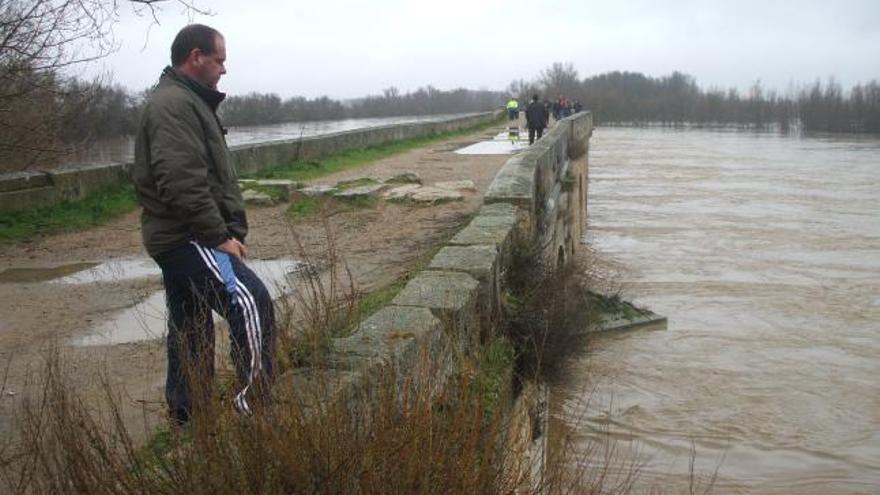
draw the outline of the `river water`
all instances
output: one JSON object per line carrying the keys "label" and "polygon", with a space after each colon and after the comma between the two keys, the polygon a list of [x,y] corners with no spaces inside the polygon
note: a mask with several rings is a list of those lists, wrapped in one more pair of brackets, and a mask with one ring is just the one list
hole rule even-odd
{"label": "river water", "polygon": [[[381,118],[368,118],[286,123],[259,126],[231,127],[227,135],[228,146],[247,145],[321,135],[367,128],[415,122],[424,122],[437,121],[470,114],[441,114],[443,115],[404,116]],[[128,137],[99,142],[92,145],[86,150],[67,157],[63,166],[71,166],[87,164],[100,164],[133,161],[134,137]]]}
{"label": "river water", "polygon": [[634,459],[641,471],[635,492],[657,487],[675,493],[687,489],[692,446],[696,452],[694,473],[709,477],[717,469],[714,493],[880,493],[880,140],[876,137],[797,137],[755,132],[618,128],[598,128],[591,139],[588,241],[605,260],[618,264],[625,296],[669,318],[668,330],[602,336],[590,342],[588,351],[574,363],[563,383],[554,386],[555,418],[580,446],[612,440],[622,465]]}

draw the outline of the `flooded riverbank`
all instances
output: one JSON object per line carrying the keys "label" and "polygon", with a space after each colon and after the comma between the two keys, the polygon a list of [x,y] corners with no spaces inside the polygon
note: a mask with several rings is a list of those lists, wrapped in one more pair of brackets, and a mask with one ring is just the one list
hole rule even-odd
{"label": "flooded riverbank", "polygon": [[553,388],[558,417],[580,443],[604,438],[607,430],[621,451],[639,457],[642,486],[686,489],[691,445],[697,449],[696,471],[711,474],[718,467],[717,493],[876,493],[880,479],[880,233],[880,139],[852,137],[802,138],[730,131],[599,128],[591,140],[588,243],[621,268],[626,295],[669,318],[668,330],[597,338],[588,353],[573,365],[565,383]]}

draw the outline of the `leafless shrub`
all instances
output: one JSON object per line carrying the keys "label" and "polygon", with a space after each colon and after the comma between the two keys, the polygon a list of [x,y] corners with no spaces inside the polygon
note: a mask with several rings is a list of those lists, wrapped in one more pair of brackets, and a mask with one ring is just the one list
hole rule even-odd
{"label": "leafless shrub", "polygon": [[294,256],[303,264],[296,274],[292,298],[283,298],[279,304],[279,357],[284,367],[320,363],[330,350],[332,339],[350,330],[359,319],[358,302],[360,295],[356,287],[350,270],[340,255],[333,230],[329,222],[327,212],[322,212],[318,218],[322,225],[323,238],[316,252],[307,246],[293,225],[289,225],[290,238],[293,243]]}
{"label": "leafless shrub", "polygon": [[[561,266],[554,265],[544,258],[541,248],[531,244],[518,243],[513,247],[511,255],[511,268],[507,273],[505,301],[508,332],[520,352],[519,370],[527,379],[548,379],[553,381],[571,357],[584,352],[589,331],[599,323],[600,314],[598,308],[590,302],[590,293],[595,292],[612,295],[619,295],[622,289],[617,274],[607,266],[597,262],[593,253],[586,245],[578,256]],[[546,294],[554,294],[551,299]]]}

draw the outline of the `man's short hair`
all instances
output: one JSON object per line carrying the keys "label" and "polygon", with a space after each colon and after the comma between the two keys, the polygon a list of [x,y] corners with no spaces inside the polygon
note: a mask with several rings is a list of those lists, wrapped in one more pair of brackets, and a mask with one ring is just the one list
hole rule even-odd
{"label": "man's short hair", "polygon": [[189,54],[193,49],[198,48],[207,55],[212,55],[215,51],[215,38],[223,36],[216,30],[208,26],[200,24],[191,24],[180,30],[173,41],[171,47],[171,62],[173,67],[179,67],[186,59]]}

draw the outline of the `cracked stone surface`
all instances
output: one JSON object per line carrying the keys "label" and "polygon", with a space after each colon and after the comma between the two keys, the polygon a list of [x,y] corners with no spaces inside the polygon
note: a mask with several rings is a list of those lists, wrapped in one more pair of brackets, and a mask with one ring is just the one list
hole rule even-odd
{"label": "cracked stone surface", "polygon": [[372,184],[339,191],[333,194],[334,197],[339,199],[348,200],[360,198],[374,198],[378,197],[380,192],[387,188],[388,186],[384,184]]}
{"label": "cracked stone surface", "polygon": [[406,184],[404,185],[397,186],[383,193],[383,197],[390,201],[403,201],[409,199],[412,193],[422,188],[417,184]]}
{"label": "cracked stone surface", "polygon": [[415,202],[431,204],[440,203],[451,201],[456,201],[460,200],[464,197],[460,192],[432,187],[423,187],[409,194],[409,199]]}
{"label": "cracked stone surface", "polygon": [[494,268],[498,255],[497,249],[493,246],[487,245],[476,245],[474,246],[448,246],[441,249],[429,264],[428,269],[454,271],[467,273],[480,280],[486,281],[494,272]]}
{"label": "cracked stone surface", "polygon": [[327,185],[315,185],[311,186],[308,186],[298,190],[298,192],[307,196],[315,197],[316,196],[329,195],[334,193],[338,190],[335,186]]}
{"label": "cracked stone surface", "polygon": [[476,186],[474,182],[470,180],[458,180],[454,181],[437,182],[433,186],[441,189],[445,189],[459,191],[465,191],[474,192],[477,190]]}
{"label": "cracked stone surface", "polygon": [[424,307],[439,311],[460,311],[475,301],[479,284],[476,280],[467,274],[455,272],[425,271],[415,276],[394,299],[392,303],[396,305]]}
{"label": "cracked stone surface", "polygon": [[417,184],[421,185],[423,182],[421,177],[418,173],[411,171],[405,171],[390,178],[385,181],[386,183],[393,184]]}
{"label": "cracked stone surface", "polygon": [[246,204],[257,206],[272,206],[276,204],[276,202],[272,197],[265,193],[253,190],[244,190],[242,193],[242,197]]}

